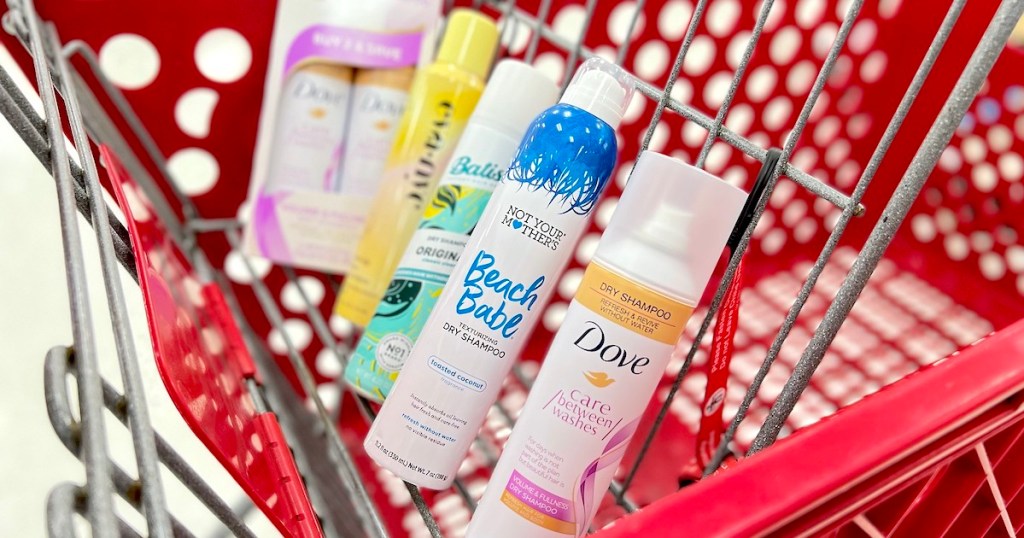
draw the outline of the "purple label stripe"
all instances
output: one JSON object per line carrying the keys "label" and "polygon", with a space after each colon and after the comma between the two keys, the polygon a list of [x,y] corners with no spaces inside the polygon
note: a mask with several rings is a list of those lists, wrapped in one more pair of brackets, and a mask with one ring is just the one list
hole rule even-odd
{"label": "purple label stripe", "polygon": [[290,250],[277,214],[277,204],[288,196],[288,193],[265,194],[261,193],[257,198],[253,216],[257,245],[263,255],[276,261],[289,262],[291,258]]}
{"label": "purple label stripe", "polygon": [[618,463],[623,457],[629,441],[639,424],[641,419],[637,418],[617,431],[606,444],[600,456],[594,460],[587,466],[574,486],[574,503],[578,516],[576,520],[576,537],[579,538],[585,535],[598,503],[599,499],[595,499],[595,484],[598,471]]}
{"label": "purple label stripe", "polygon": [[311,57],[331,60],[341,64],[363,68],[395,68],[415,65],[419,58],[422,39],[422,32],[388,34],[322,25],[315,25],[306,29],[293,40],[286,57],[284,72],[288,73],[298,62]]}

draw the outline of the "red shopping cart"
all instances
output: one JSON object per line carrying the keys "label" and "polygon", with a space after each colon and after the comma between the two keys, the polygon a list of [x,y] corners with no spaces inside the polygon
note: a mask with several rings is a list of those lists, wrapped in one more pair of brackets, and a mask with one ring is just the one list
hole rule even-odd
{"label": "red shopping cart", "polygon": [[[138,193],[121,196],[129,226],[144,212],[158,223],[183,275],[221,290],[227,299],[195,305],[196,329],[253,357],[255,370],[232,368],[231,396],[279,419],[291,451],[269,451],[276,470],[254,478],[285,477],[292,455],[306,491],[327,535],[460,535],[543,356],[641,149],[668,152],[749,190],[771,146],[782,153],[735,256],[722,263],[720,286],[699,307],[595,522],[600,534],[789,535],[1014,535],[1024,524],[1021,409],[1024,296],[1024,114],[1024,43],[1012,35],[1024,2],[703,0],[600,2],[596,0],[459,1],[501,21],[503,53],[535,63],[564,85],[579,61],[596,54],[618,62],[634,74],[641,90],[623,122],[618,171],[537,332],[463,466],[453,491],[421,492],[373,466],[360,448],[374,406],[342,391],[337,377],[354,329],[329,311],[340,279],[248,258],[239,249],[238,221],[247,217],[245,199],[275,2],[141,4],[116,0],[11,1],[5,16],[4,42],[46,95],[56,88],[60,95],[39,116],[1,70],[0,110],[58,181],[71,297],[84,293],[75,209],[94,220],[107,278],[121,265],[134,275],[140,244],[116,218],[105,219],[94,185],[109,187],[115,158],[125,166],[116,183]],[[82,513],[99,534],[129,529],[115,518],[110,499],[119,493],[140,510],[152,535],[187,531],[189,520],[171,517],[161,492],[159,466],[169,469],[235,534],[249,535],[244,516],[227,506],[151,427],[137,383],[136,350],[119,347],[125,394],[105,385],[93,365],[88,313],[76,307],[73,351],[52,354],[47,363],[52,422],[88,470],[85,486],[55,488],[49,503],[52,534],[66,535],[72,511]],[[730,422],[709,474],[731,450],[749,456],[678,492],[678,477],[693,453],[715,316],[742,257],[745,276],[724,415]],[[134,477],[105,460],[104,406],[129,424],[139,470]],[[108,282],[108,302],[117,330],[124,332],[122,293]],[[62,381],[76,375],[81,419],[75,418]],[[201,338],[190,344],[213,363],[228,360]],[[100,143],[110,155],[95,171],[86,162]],[[275,490],[246,489],[263,509]],[[75,160],[62,151],[62,131],[74,141]],[[167,321],[151,310],[150,325]]]}

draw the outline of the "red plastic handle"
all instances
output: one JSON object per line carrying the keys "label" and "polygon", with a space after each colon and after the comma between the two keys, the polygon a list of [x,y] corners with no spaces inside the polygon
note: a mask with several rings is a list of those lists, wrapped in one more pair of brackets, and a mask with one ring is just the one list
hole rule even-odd
{"label": "red plastic handle", "polygon": [[111,179],[118,203],[125,214],[136,260],[158,370],[172,400],[190,427],[280,531],[289,537],[319,537],[322,532],[276,417],[270,412],[257,412],[246,385],[246,380],[257,376],[253,363],[219,289],[213,284],[202,284],[192,266],[179,250],[159,220],[151,204],[108,147],[101,146],[100,151]]}

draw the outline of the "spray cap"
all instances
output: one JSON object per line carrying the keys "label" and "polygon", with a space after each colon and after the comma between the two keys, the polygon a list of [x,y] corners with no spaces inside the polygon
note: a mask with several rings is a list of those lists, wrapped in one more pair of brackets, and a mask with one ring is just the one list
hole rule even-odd
{"label": "spray cap", "polygon": [[473,114],[472,121],[484,121],[495,124],[517,137],[522,137],[529,125],[538,114],[555,103],[558,97],[559,90],[553,82],[537,68],[517,60],[505,59],[498,63],[493,72]]}
{"label": "spray cap", "polygon": [[486,16],[469,9],[456,9],[451,12],[437,58],[436,62],[453,64],[482,78],[486,78],[491,66],[495,48],[498,41],[498,30],[493,20]]}
{"label": "spray cap", "polygon": [[632,98],[635,87],[632,77],[620,67],[597,56],[586,61],[579,67],[561,99],[561,103],[569,104],[590,112],[610,125],[613,129],[617,129]]}
{"label": "spray cap", "polygon": [[[700,297],[710,278],[747,197],[745,192],[702,170],[662,154],[645,150],[640,157],[595,254],[595,258],[629,273],[642,276],[651,285],[671,294],[695,301]],[[666,264],[652,264],[650,252],[662,253],[674,262]]]}

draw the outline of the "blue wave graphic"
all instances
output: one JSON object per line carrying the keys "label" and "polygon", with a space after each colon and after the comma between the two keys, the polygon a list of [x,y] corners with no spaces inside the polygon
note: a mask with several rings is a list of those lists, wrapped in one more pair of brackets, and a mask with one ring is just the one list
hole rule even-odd
{"label": "blue wave graphic", "polygon": [[564,213],[572,212],[586,216],[595,206],[614,168],[617,152],[617,144],[614,128],[595,116],[573,105],[559,104],[540,114],[530,126],[504,180],[520,183],[521,188],[550,191],[552,197],[549,203],[564,206]]}

